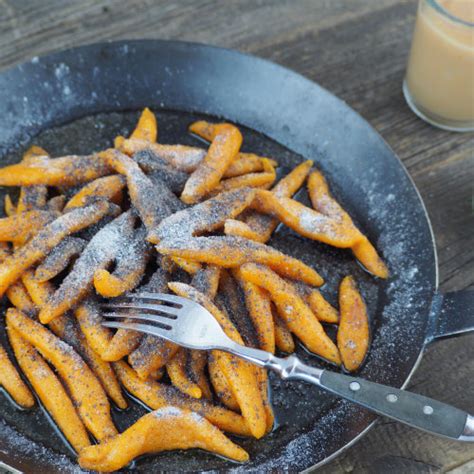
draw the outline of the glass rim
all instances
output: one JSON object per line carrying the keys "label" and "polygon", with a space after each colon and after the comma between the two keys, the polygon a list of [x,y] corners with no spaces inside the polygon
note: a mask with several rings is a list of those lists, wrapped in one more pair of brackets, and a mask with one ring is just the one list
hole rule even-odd
{"label": "glass rim", "polygon": [[474,28],[474,23],[466,20],[464,20],[456,16],[451,13],[444,7],[439,3],[439,0],[426,0],[429,5],[431,6],[441,14],[451,20],[462,25],[469,27]]}

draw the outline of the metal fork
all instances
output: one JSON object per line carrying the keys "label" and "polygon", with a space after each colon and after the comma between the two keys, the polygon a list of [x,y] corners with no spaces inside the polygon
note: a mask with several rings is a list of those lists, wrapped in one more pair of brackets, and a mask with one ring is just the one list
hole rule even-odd
{"label": "metal fork", "polygon": [[[194,301],[174,295],[150,293],[139,293],[123,297],[120,302],[108,303],[101,306],[108,311],[102,315],[109,319],[102,324],[108,327],[134,330],[160,337],[190,349],[226,351],[261,367],[270,369],[278,373],[282,379],[303,380],[380,414],[428,432],[461,441],[474,441],[474,417],[461,410],[430,398],[351,376],[309,366],[301,362],[295,354],[283,359],[265,351],[240,345],[231,340],[224,332],[211,313]],[[111,318],[125,321],[112,321]]]}

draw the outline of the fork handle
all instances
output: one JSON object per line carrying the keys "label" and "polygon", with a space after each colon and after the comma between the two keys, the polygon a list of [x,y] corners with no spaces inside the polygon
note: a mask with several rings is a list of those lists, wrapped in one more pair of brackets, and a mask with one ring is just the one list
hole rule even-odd
{"label": "fork handle", "polygon": [[324,370],[322,374],[318,385],[327,390],[371,410],[377,413],[431,433],[457,440],[474,442],[474,417],[463,411],[452,406],[418,394],[394,388],[362,379]]}
{"label": "fork handle", "polygon": [[375,412],[411,426],[435,434],[457,440],[474,442],[474,417],[463,411],[452,406],[418,394],[401,390],[355,377],[312,367],[305,364],[294,355],[284,358],[280,358],[264,351],[234,344],[233,348],[227,350],[259,366],[271,369],[278,373],[282,379],[301,380],[311,383],[339,396]]}

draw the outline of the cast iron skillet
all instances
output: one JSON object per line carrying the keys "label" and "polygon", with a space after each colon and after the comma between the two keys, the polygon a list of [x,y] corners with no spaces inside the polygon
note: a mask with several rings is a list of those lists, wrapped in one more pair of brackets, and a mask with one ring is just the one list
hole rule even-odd
{"label": "cast iron skillet", "polygon": [[[416,366],[426,344],[441,337],[474,329],[474,295],[469,292],[438,294],[436,253],[428,216],[416,188],[401,163],[382,139],[364,120],[341,101],[311,81],[275,64],[237,52],[191,43],[156,41],[132,41],[91,45],[32,60],[0,75],[0,154],[3,163],[18,159],[18,154],[32,139],[57,156],[64,153],[84,153],[107,146],[115,134],[128,132],[136,119],[136,110],[148,105],[157,110],[162,142],[197,143],[186,134],[186,125],[203,114],[232,121],[244,127],[246,149],[276,157],[286,167],[309,157],[326,173],[334,192],[381,251],[393,275],[387,282],[378,281],[365,273],[347,252],[302,239],[285,229],[279,230],[271,243],[314,265],[329,281],[323,291],[335,303],[338,282],[344,274],[351,273],[358,279],[372,315],[372,350],[359,376],[396,387],[404,387]],[[273,398],[279,426],[261,441],[238,440],[251,454],[251,462],[243,467],[198,451],[164,454],[139,460],[130,467],[143,472],[163,470],[200,471],[223,469],[261,470],[280,469],[303,470],[332,458],[364,434],[375,419],[374,415],[347,402],[341,401],[306,385],[273,381]],[[27,472],[69,472],[75,469],[70,452],[40,410],[21,412],[2,393],[0,401],[0,460]],[[124,413],[113,412],[119,428],[123,429],[144,412],[144,408],[132,403],[132,408]],[[319,360],[300,351],[311,364],[323,365]]]}

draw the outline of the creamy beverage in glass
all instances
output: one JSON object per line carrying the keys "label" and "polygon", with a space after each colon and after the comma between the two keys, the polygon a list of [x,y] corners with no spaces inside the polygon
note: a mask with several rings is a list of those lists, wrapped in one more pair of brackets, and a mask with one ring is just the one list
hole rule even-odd
{"label": "creamy beverage in glass", "polygon": [[446,129],[460,131],[474,130],[474,0],[420,0],[403,90],[408,104],[417,115],[434,125]]}

